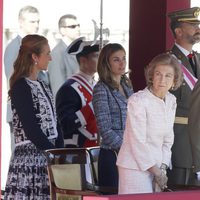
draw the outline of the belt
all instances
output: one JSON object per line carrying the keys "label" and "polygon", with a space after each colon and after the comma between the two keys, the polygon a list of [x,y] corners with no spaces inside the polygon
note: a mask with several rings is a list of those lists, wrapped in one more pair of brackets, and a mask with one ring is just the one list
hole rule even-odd
{"label": "belt", "polygon": [[175,122],[173,123],[178,124],[188,124],[188,118],[186,117],[175,117]]}

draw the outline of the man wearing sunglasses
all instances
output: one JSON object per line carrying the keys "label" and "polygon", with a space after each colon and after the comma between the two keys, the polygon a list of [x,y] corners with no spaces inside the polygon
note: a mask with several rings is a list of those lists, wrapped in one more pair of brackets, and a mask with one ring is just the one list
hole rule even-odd
{"label": "man wearing sunglasses", "polygon": [[60,87],[67,79],[68,78],[79,70],[79,66],[77,62],[76,57],[67,53],[67,48],[71,43],[73,41],[79,37],[80,35],[80,25],[77,20],[77,17],[71,14],[67,14],[62,16],[59,20],[58,25],[59,31],[62,37],[62,38],[59,42],[53,49],[51,55],[53,60],[49,63],[48,68],[50,86],[52,90],[54,97],[55,97],[57,92]]}

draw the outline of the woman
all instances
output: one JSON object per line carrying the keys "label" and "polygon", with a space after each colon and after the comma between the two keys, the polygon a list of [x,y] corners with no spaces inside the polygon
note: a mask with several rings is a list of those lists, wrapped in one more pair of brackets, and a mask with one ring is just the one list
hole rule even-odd
{"label": "woman", "polygon": [[170,162],[171,156],[171,147],[174,139],[173,126],[175,118],[176,104],[175,96],[168,92],[170,89],[175,90],[181,85],[183,78],[182,72],[179,64],[176,58],[166,52],[157,56],[152,60],[146,70],[146,74],[147,88],[132,95],[128,102],[128,108],[126,125],[123,143],[118,156],[117,162],[119,173],[119,194],[140,193],[149,193],[153,192],[153,182],[155,182],[159,190],[165,188],[167,183],[167,177],[165,171]]}
{"label": "woman", "polygon": [[97,70],[99,75],[99,81],[95,86],[93,92],[93,103],[95,116],[97,121],[97,125],[98,131],[101,137],[101,146],[98,165],[98,170],[99,186],[109,186],[118,187],[118,173],[116,163],[116,156],[114,152],[118,152],[122,143],[123,135],[125,124],[127,108],[127,99],[133,92],[130,80],[126,77],[125,73],[126,65],[126,53],[123,47],[119,44],[115,43],[111,43],[104,46],[100,53],[97,66]]}
{"label": "woman", "polygon": [[49,192],[48,177],[46,170],[46,160],[43,154],[43,150],[55,148],[59,147],[63,147],[63,137],[57,129],[56,115],[53,102],[53,97],[47,85],[36,77],[41,70],[46,70],[49,62],[51,59],[49,44],[45,37],[37,35],[27,35],[22,40],[18,56],[14,64],[14,71],[10,79],[10,85],[9,96],[11,100],[13,115],[13,135],[14,133],[16,147],[13,154],[10,164],[5,191],[4,199],[26,199],[49,200],[50,198]]}

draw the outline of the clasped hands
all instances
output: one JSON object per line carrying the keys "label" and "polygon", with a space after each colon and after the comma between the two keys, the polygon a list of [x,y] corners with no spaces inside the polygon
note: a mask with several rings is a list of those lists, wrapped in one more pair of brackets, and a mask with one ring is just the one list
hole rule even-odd
{"label": "clasped hands", "polygon": [[148,170],[152,173],[153,173],[154,177],[155,184],[156,182],[162,191],[166,188],[167,188],[167,184],[168,178],[166,174],[166,172],[167,166],[164,164],[162,164],[160,168],[159,168],[155,166],[154,166]]}

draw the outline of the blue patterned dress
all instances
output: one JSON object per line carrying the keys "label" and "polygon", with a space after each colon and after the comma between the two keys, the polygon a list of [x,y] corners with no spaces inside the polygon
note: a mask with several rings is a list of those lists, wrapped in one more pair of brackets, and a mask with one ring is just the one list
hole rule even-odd
{"label": "blue patterned dress", "polygon": [[41,81],[32,81],[26,78],[22,78],[16,82],[11,91],[11,99],[13,115],[13,135],[14,133],[16,147],[12,156],[10,163],[4,198],[6,200],[50,200],[48,177],[46,168],[47,164],[43,151],[47,149],[63,147],[63,138],[57,128],[56,115],[52,95],[48,87]]}

